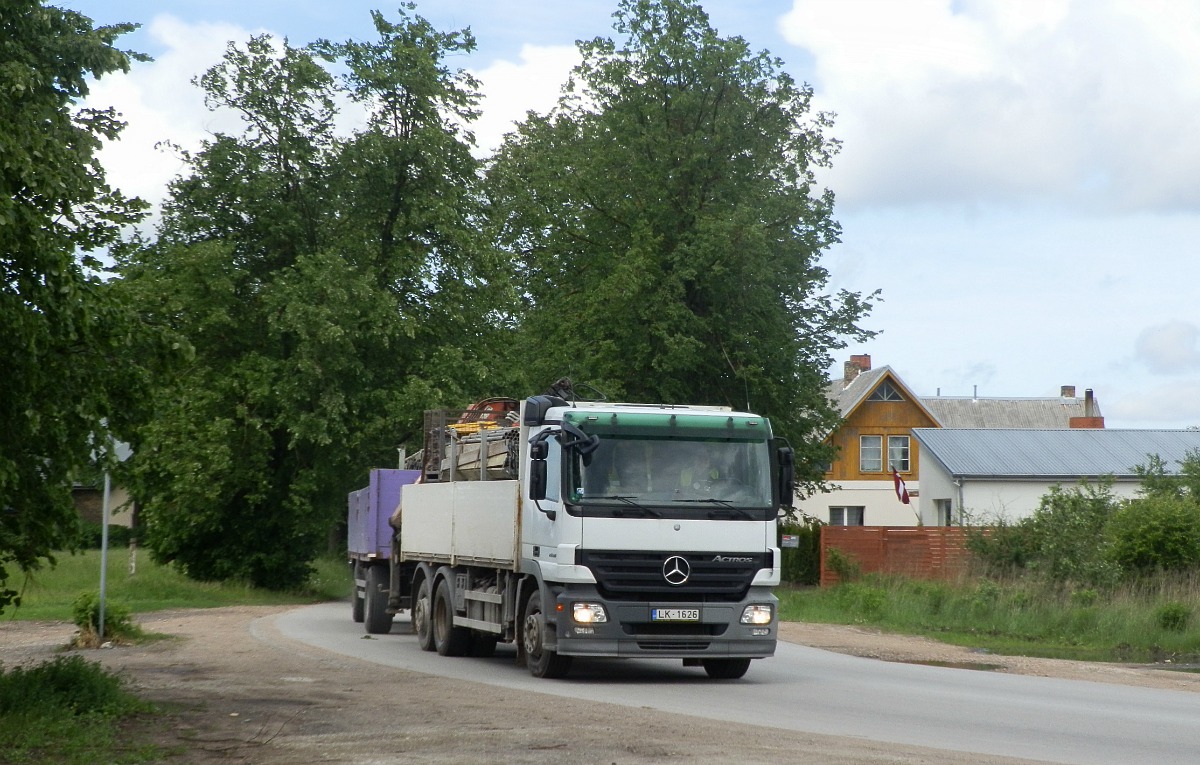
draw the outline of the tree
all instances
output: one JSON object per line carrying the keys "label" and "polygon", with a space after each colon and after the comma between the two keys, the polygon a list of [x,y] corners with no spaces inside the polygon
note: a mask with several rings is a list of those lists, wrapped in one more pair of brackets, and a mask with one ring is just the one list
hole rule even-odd
{"label": "tree", "polygon": [[820,441],[838,419],[825,393],[831,350],[872,335],[855,324],[870,309],[870,299],[853,293],[824,294],[829,275],[818,259],[838,237],[831,192],[817,192],[814,169],[828,164],[837,144],[825,136],[829,117],[811,112],[811,89],[797,85],[767,52],[752,54],[742,38],[719,38],[698,3],[688,0],[622,0],[614,29],[626,38],[623,47],[604,37],[580,44],[583,59],[551,114],[530,116],[508,140],[488,169],[496,240],[514,257],[526,306],[520,322],[525,359],[537,380],[565,374],[591,381],[612,396],[651,401],[724,404],[768,414],[797,447],[800,479],[812,486],[830,455]]}
{"label": "tree", "polygon": [[128,23],[94,28],[90,18],[34,0],[4,0],[0,16],[0,198],[0,323],[5,328],[0,339],[0,418],[6,434],[0,444],[0,611],[17,597],[5,584],[10,563],[27,572],[74,543],[78,525],[70,493],[72,476],[91,462],[95,452],[104,459],[110,432],[130,410],[132,386],[124,379],[126,368],[116,360],[141,341],[132,318],[106,289],[95,253],[120,244],[121,228],[140,219],[144,205],[110,188],[95,155],[103,139],[115,139],[123,126],[112,109],[78,109],[74,106],[88,94],[88,79],[128,69],[132,60],[144,57],[113,47],[117,38],[136,27]]}
{"label": "tree", "polygon": [[[456,119],[470,121],[474,83],[441,63],[447,54],[473,45],[468,37],[436,33],[424,20],[402,12],[397,25],[374,13],[378,43],[319,43],[305,49],[262,36],[229,48],[222,62],[198,79],[210,106],[239,112],[245,129],[238,135],[217,135],[194,153],[183,152],[190,171],[173,184],[158,242],[123,262],[124,287],[135,302],[194,351],[194,360],[157,382],[154,414],[137,430],[134,479],[151,549],[160,560],[178,562],[193,578],[242,578],[273,589],[297,586],[345,513],[345,493],[365,479],[368,468],[393,463],[406,426],[419,432],[421,408],[467,390],[478,381],[473,351],[491,335],[485,313],[470,314],[464,306],[491,304],[477,295],[489,285],[478,265],[484,253],[469,214],[477,207],[476,164]],[[334,134],[335,97],[340,89],[373,109],[367,128],[346,138]],[[321,63],[322,56],[346,70],[340,82]]]}

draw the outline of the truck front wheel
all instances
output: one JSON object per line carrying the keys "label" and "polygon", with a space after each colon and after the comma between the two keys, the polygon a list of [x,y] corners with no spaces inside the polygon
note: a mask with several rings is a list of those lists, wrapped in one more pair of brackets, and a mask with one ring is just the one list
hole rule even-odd
{"label": "truck front wheel", "polygon": [[540,678],[561,678],[567,675],[571,666],[571,656],[560,656],[557,652],[545,647],[544,640],[547,626],[542,610],[540,593],[534,592],[528,600],[524,612],[522,643],[528,669],[533,676]]}
{"label": "truck front wheel", "polygon": [[432,610],[432,603],[430,583],[428,578],[422,578],[417,590],[417,595],[412,607],[411,616],[419,647],[426,651],[435,651],[431,618]]}
{"label": "truck front wheel", "polygon": [[453,605],[446,580],[442,579],[437,586],[433,602],[432,623],[435,646],[438,654],[444,656],[464,656],[470,647],[470,631],[464,627],[453,626]]}
{"label": "truck front wheel", "polygon": [[390,632],[393,624],[393,615],[388,612],[387,571],[385,567],[381,565],[368,566],[366,571],[365,626],[367,634],[386,634]]}
{"label": "truck front wheel", "polygon": [[743,677],[749,668],[751,658],[731,658],[729,659],[703,659],[703,666],[710,679],[737,679]]}

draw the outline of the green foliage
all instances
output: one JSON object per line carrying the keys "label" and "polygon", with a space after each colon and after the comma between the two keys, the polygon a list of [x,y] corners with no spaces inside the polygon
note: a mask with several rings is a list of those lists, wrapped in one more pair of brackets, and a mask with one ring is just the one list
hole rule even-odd
{"label": "green foliage", "polygon": [[[87,521],[81,521],[79,525],[79,546],[83,549],[100,549],[103,539],[103,528],[101,523]],[[110,549],[127,547],[132,539],[136,538],[140,533],[138,529],[132,527],[114,524],[110,524],[108,528],[108,543]]]}
{"label": "green foliage", "polygon": [[1028,579],[1006,583],[995,581],[948,583],[869,575],[854,583],[827,588],[780,589],[780,619],[867,625],[886,630],[924,635],[948,642],[1009,654],[1110,661],[1200,661],[1200,633],[1189,629],[1191,615],[1200,604],[1200,581],[1193,575],[1148,578],[1102,591],[1085,589],[1072,592],[1053,582],[1038,582]]}
{"label": "green foliage", "polygon": [[129,693],[120,679],[95,662],[88,662],[78,655],[56,658],[37,666],[0,669],[0,748],[7,763],[42,763],[51,761],[65,765],[87,765],[100,762],[122,765],[128,763],[160,761],[161,753],[153,747],[130,742],[120,729],[121,721],[132,715],[152,711],[152,707]]}
{"label": "green foliage", "polygon": [[[131,573],[129,549],[113,549],[108,554],[107,589],[109,603],[117,601],[136,613],[178,608],[204,608],[246,605],[302,604],[346,598],[350,592],[344,557],[320,557],[313,562],[315,573],[305,582],[288,592],[276,592],[252,587],[244,581],[198,582],[182,574],[176,566],[156,563],[143,552],[137,553],[135,573]],[[74,619],[74,603],[80,592],[93,591],[97,587],[100,555],[98,551],[87,551],[80,554],[63,556],[52,570],[39,571],[23,583],[22,605],[12,610],[13,619],[70,621]]]}
{"label": "green foliage", "polygon": [[1073,582],[1096,586],[1109,586],[1115,582],[1119,573],[1108,556],[1105,541],[1105,530],[1119,505],[1111,490],[1111,480],[1096,484],[1083,483],[1072,488],[1053,486],[1032,515],[1015,523],[1002,522],[994,526],[978,530],[968,538],[968,547],[984,565],[985,571],[995,575],[1030,573],[1051,582],[1066,584]]}
{"label": "green foliage", "polygon": [[831,214],[833,195],[816,187],[815,170],[828,165],[837,143],[826,136],[830,117],[811,111],[812,90],[794,82],[768,52],[752,53],[742,38],[721,38],[695,0],[622,0],[615,16],[620,43],[603,37],[578,44],[583,59],[551,113],[527,116],[488,167],[491,224],[499,245],[515,259],[525,309],[520,318],[519,350],[534,379],[549,380],[563,374],[589,381],[619,400],[708,403],[750,408],[768,416],[797,449],[798,479],[811,486],[823,473],[819,466],[832,456],[821,440],[838,418],[824,392],[831,350],[871,335],[857,326],[873,300],[852,293],[826,294],[829,274],[819,261],[823,251],[837,240],[839,229]]}
{"label": "green foliage", "polygon": [[49,551],[71,548],[75,541],[75,516],[70,494],[71,478],[90,463],[95,450],[137,405],[138,366],[125,363],[134,348],[149,348],[132,314],[109,291],[97,270],[102,266],[94,252],[121,247],[120,228],[140,220],[144,204],[108,187],[96,154],[102,139],[115,139],[123,126],[113,109],[77,109],[94,78],[128,70],[131,60],[140,56],[114,48],[116,39],[136,27],[127,23],[96,28],[86,16],[35,0],[9,0],[0,14],[0,253],[0,369],[0,417],[5,433],[0,442],[0,612],[17,596],[6,584],[10,565],[27,572],[54,560]]}
{"label": "green foliage", "polygon": [[837,575],[840,582],[846,583],[858,580],[862,575],[861,565],[856,557],[837,548],[831,547],[826,550],[826,565],[829,570]]}
{"label": "green foliage", "polygon": [[1144,497],[1129,503],[1114,515],[1107,529],[1110,557],[1124,572],[1133,573],[1192,570],[1200,567],[1200,502],[1190,497],[1179,497],[1161,493],[1152,493]]}
{"label": "green foliage", "polygon": [[1186,631],[1192,615],[1192,609],[1185,604],[1177,602],[1170,602],[1158,607],[1155,617],[1158,625],[1163,631],[1178,632]]}
{"label": "green foliage", "polygon": [[118,715],[147,708],[125,692],[121,679],[107,671],[99,664],[88,661],[77,655],[58,657],[29,669],[19,667],[0,673],[0,716],[35,709],[59,709],[74,715],[98,714],[103,715]]}
{"label": "green foliage", "polygon": [[[261,36],[228,47],[223,61],[198,79],[210,108],[232,111],[243,119],[240,135],[217,134],[195,153],[181,152],[188,169],[172,186],[158,241],[122,259],[122,292],[193,357],[154,381],[151,412],[136,429],[129,485],[141,503],[146,545],[160,562],[172,561],[199,580],[240,580],[278,590],[294,589],[306,580],[331,528],[345,515],[345,497],[373,466],[393,463],[399,442],[418,449],[423,408],[464,405],[510,379],[493,373],[509,285],[495,275],[501,264],[482,241],[477,167],[466,128],[478,97],[473,78],[446,66],[446,59],[475,47],[469,33],[439,33],[404,5],[395,24],[374,13],[377,42],[317,43],[306,49]],[[346,138],[333,135],[338,94],[366,103],[373,111],[366,128]],[[344,73],[336,79],[321,61]]]}
{"label": "green foliage", "polygon": [[104,627],[101,632],[100,596],[98,591],[83,592],[77,597],[72,606],[74,624],[81,629],[79,643],[86,645],[92,643],[102,633],[106,640],[132,639],[142,636],[142,630],[132,621],[130,607],[109,597],[105,598],[103,622]]}
{"label": "green foliage", "polygon": [[1148,464],[1135,466],[1134,470],[1141,480],[1143,497],[1163,497],[1179,499],[1189,498],[1200,503],[1200,450],[1193,450],[1186,453],[1184,460],[1178,461],[1179,471],[1168,472],[1166,464],[1159,455],[1148,455]]}
{"label": "green foliage", "polygon": [[798,536],[798,544],[797,548],[781,548],[781,580],[786,583],[809,585],[818,584],[820,575],[820,536],[821,522],[806,519],[802,521],[780,521],[777,533]]}

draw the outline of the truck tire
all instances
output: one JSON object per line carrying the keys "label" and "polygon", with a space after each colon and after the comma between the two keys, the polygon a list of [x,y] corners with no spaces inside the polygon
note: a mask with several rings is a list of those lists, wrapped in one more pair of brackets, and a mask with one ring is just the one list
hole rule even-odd
{"label": "truck tire", "polygon": [[443,579],[438,582],[433,600],[432,623],[435,647],[438,654],[444,656],[464,656],[470,648],[470,631],[466,628],[453,625],[454,610],[447,581]]}
{"label": "truck tire", "polygon": [[365,626],[367,634],[386,634],[390,632],[393,624],[393,615],[387,612],[388,597],[387,586],[387,569],[381,565],[367,566],[366,573],[365,614]]}
{"label": "truck tire", "polygon": [[351,566],[352,582],[352,618],[355,623],[363,623],[365,618],[365,599],[361,588],[359,587],[358,582],[363,576],[362,565],[356,562]]}
{"label": "truck tire", "polygon": [[527,667],[532,675],[539,678],[561,678],[566,676],[570,670],[572,656],[560,656],[557,652],[544,647],[544,638],[547,625],[542,611],[542,600],[540,592],[534,592],[526,602],[522,630],[522,645],[525,655]]}
{"label": "truck tire", "polygon": [[747,658],[730,658],[726,659],[703,659],[703,667],[710,678],[724,680],[738,679],[744,676],[749,667],[751,659]]}
{"label": "truck tire", "polygon": [[435,651],[432,624],[432,601],[430,583],[428,577],[423,577],[418,585],[416,598],[412,606],[411,616],[419,647],[425,651]]}

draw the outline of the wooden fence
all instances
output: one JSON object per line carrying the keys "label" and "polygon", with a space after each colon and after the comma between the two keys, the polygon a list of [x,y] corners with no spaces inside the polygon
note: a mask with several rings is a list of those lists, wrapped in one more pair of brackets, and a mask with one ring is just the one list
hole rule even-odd
{"label": "wooden fence", "polygon": [[839,582],[839,575],[831,570],[827,561],[829,549],[835,549],[849,557],[861,568],[862,573],[889,573],[927,579],[952,579],[965,571],[969,554],[966,546],[968,529],[959,527],[825,526],[821,528],[820,561],[820,586],[828,586]]}

